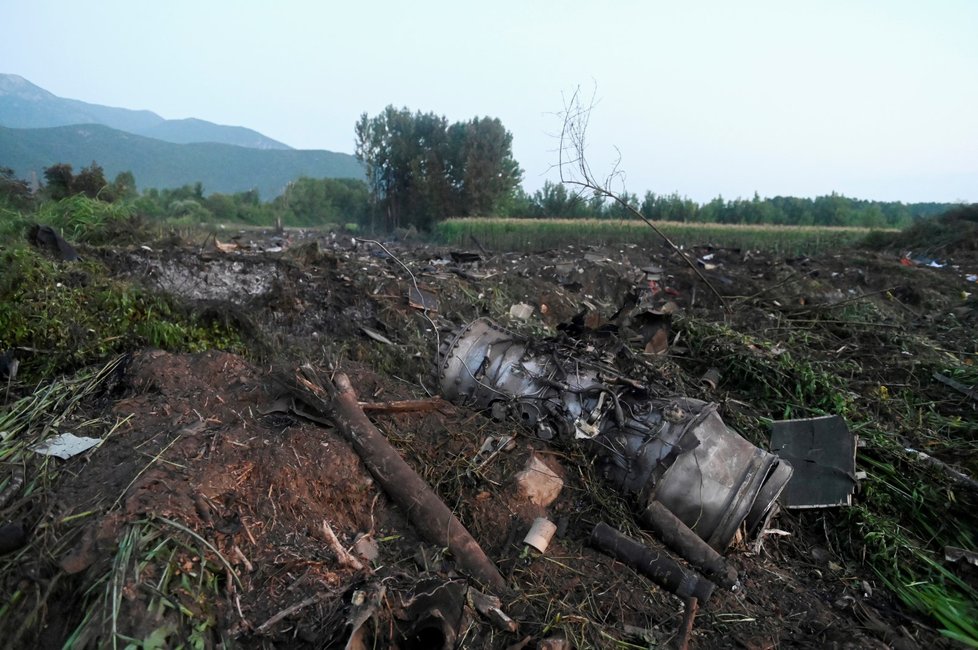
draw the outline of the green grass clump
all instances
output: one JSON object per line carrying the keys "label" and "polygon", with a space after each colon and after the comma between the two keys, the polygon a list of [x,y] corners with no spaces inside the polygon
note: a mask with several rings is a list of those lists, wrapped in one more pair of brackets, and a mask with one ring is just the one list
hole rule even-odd
{"label": "green grass clump", "polygon": [[[84,594],[85,613],[81,623],[64,644],[65,648],[103,647],[152,650],[172,647],[207,648],[227,645],[230,641],[218,629],[221,604],[226,605],[230,593],[241,586],[236,572],[225,557],[208,541],[179,522],[159,517],[131,522],[120,535],[118,546],[109,567]],[[126,598],[125,593],[149,594],[147,598]]]}
{"label": "green grass clump", "polygon": [[679,324],[685,333],[693,358],[710,359],[711,364],[721,368],[729,383],[744,391],[754,404],[764,404],[773,407],[768,417],[782,419],[809,417],[831,414],[849,417],[855,408],[854,398],[845,381],[845,377],[858,370],[851,362],[838,361],[828,362],[799,358],[788,346],[765,340],[760,337],[743,333],[727,325],[685,318]]}
{"label": "green grass clump", "polygon": [[118,223],[124,222],[134,215],[131,205],[123,203],[109,203],[90,198],[79,194],[62,200],[43,203],[33,218],[37,222],[58,229],[69,242],[96,244],[103,243],[108,233],[115,229]]}
{"label": "green grass clump", "polygon": [[18,247],[0,253],[0,350],[14,349],[21,362],[20,373],[25,380],[34,381],[57,372],[65,372],[103,360],[108,356],[148,346],[175,351],[199,351],[213,348],[242,352],[245,347],[238,332],[228,324],[213,317],[207,319],[184,310],[170,297],[149,292],[126,282],[111,278],[107,269],[97,261],[53,262],[30,248]]}

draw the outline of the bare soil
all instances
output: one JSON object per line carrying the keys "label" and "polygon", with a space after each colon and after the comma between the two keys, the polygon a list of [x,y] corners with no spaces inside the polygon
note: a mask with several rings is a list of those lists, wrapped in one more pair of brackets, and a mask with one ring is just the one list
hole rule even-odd
{"label": "bare soil", "polygon": [[[1,576],[8,594],[16,587],[41,603],[41,632],[28,631],[16,641],[22,647],[60,647],[83,620],[83,591],[112,569],[124,533],[135,522],[148,521],[187,542],[173,557],[151,559],[121,579],[117,633],[142,642],[174,620],[210,621],[198,638],[200,647],[418,647],[513,648],[576,647],[674,647],[680,637],[685,603],[586,544],[590,530],[601,520],[640,536],[626,504],[592,477],[588,457],[573,447],[550,445],[513,424],[445,404],[431,411],[370,415],[379,429],[461,520],[508,580],[500,608],[519,625],[514,633],[495,626],[458,595],[468,586],[445,551],[424,542],[336,429],[275,407],[287,392],[287,379],[300,363],[346,372],[363,401],[421,399],[437,392],[431,372],[438,341],[455,326],[485,314],[523,331],[547,335],[578,317],[594,332],[611,323],[623,304],[650,290],[643,266],[663,267],[653,301],[676,303],[669,354],[646,361],[666,388],[723,405],[723,416],[738,423],[781,414],[784,404],[745,404],[720,386],[715,392],[696,381],[703,370],[724,360],[694,357],[680,335],[682,318],[712,319],[749,333],[786,327],[784,311],[817,313],[825,305],[869,303],[891,315],[894,328],[916,327],[932,346],[955,350],[961,343],[947,319],[976,324],[976,304],[962,275],[978,271],[978,258],[957,259],[958,269],[902,266],[898,256],[850,251],[818,259],[785,259],[749,251],[696,249],[693,259],[713,252],[708,280],[726,299],[726,306],[692,270],[667,250],[612,249],[481,255],[479,261],[454,262],[449,251],[420,246],[390,245],[392,256],[370,244],[294,231],[284,252],[202,250],[198,247],[101,251],[102,258],[114,271],[245,323],[254,337],[252,359],[216,351],[182,355],[149,349],[135,352],[115,381],[77,417],[129,418],[99,449],[64,462],[43,508],[18,510],[25,522],[58,543],[24,562],[21,573]],[[839,520],[822,512],[781,512],[758,553],[746,539],[730,548],[727,558],[740,572],[744,587],[735,593],[718,589],[696,616],[690,648],[887,648],[952,647],[931,621],[901,607],[865,564],[830,540],[825,530]],[[851,316],[840,319],[832,340],[804,352],[820,359],[859,359],[863,371],[850,382],[856,393],[908,382],[921,355],[942,353],[928,348],[900,351],[885,330],[853,328]],[[222,576],[212,600],[200,601],[194,589],[170,589],[174,607],[151,608],[166,564],[195,579],[201,575],[201,548]],[[545,509],[526,501],[512,480],[534,454],[566,481],[559,498]],[[558,534],[544,555],[521,543],[534,517],[544,514],[558,524]],[[469,464],[488,435],[516,435],[517,444],[476,473]],[[432,599],[451,622],[455,638],[425,636],[419,621],[432,612]],[[364,569],[342,563],[323,527],[328,526],[347,550],[376,544],[376,558],[358,556]],[[408,294],[415,283],[438,296],[438,311],[426,313],[409,305]],[[973,405],[934,386],[935,403],[974,419]],[[535,307],[527,322],[508,321],[509,307],[520,301]],[[84,640],[92,646],[112,645],[113,637],[104,629]],[[382,594],[362,624],[363,601]],[[164,646],[198,643],[173,633]],[[391,346],[372,338],[363,328],[389,339]]]}

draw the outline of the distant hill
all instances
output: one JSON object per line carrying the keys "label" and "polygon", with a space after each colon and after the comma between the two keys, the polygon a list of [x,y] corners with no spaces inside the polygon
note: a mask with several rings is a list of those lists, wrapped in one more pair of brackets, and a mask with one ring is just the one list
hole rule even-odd
{"label": "distant hill", "polygon": [[221,125],[197,119],[168,120],[151,111],[110,107],[59,97],[37,86],[20,76],[11,74],[0,74],[0,126],[15,128],[40,128],[84,124],[99,124],[123,131],[176,143],[209,142],[228,144],[259,149],[292,149],[288,146],[256,131],[242,127]]}
{"label": "distant hill", "polygon": [[363,168],[353,155],[320,150],[259,149],[216,143],[198,143],[178,144],[128,133],[97,124],[29,129],[0,127],[0,165],[12,168],[18,178],[30,179],[33,171],[43,182],[43,169],[57,163],[70,163],[76,172],[94,161],[101,165],[108,180],[123,171],[132,171],[140,190],[148,188],[170,188],[202,181],[205,192],[233,193],[257,188],[262,199],[268,200],[282,193],[289,182],[301,176],[317,178],[364,178]]}

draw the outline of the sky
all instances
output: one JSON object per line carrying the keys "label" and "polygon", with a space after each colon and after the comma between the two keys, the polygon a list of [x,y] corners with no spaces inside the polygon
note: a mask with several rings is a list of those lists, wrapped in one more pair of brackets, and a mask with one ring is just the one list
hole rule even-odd
{"label": "sky", "polygon": [[361,114],[376,115],[387,105],[443,115],[453,122],[484,116],[498,117],[513,136],[513,152],[524,171],[524,188],[532,193],[549,180],[556,182],[561,112],[577,88],[591,107],[585,156],[599,178],[617,166],[624,174],[611,189],[635,193],[680,194],[704,203],[715,197],[819,196],[833,192],[867,200],[978,202],[978,2],[971,0],[743,0],[579,2],[575,0],[359,2],[279,0],[105,0],[0,0],[0,72],[18,74],[56,95],[105,105],[151,110],[168,119],[192,117],[251,128],[296,148],[354,152],[354,125]]}

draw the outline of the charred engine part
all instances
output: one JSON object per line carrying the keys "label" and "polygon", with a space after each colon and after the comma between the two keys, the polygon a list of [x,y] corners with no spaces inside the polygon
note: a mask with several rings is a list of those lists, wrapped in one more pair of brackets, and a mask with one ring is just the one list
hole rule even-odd
{"label": "charred engine part", "polygon": [[709,599],[715,587],[714,583],[699,575],[694,571],[685,569],[666,554],[625,536],[607,524],[600,522],[593,528],[589,542],[596,548],[646,575],[660,586],[682,598],[694,597],[705,604]]}
{"label": "charred engine part", "polygon": [[476,320],[445,339],[438,363],[441,396],[457,404],[490,411],[498,419],[512,417],[532,429],[540,439],[577,438],[592,447],[599,472],[617,488],[637,499],[640,512],[656,500],[713,549],[723,552],[743,523],[751,535],[762,523],[792,474],[791,467],[774,455],[757,448],[723,423],[714,404],[688,398],[660,398],[592,353],[553,342],[534,342],[506,330],[485,319]]}
{"label": "charred engine part", "polygon": [[734,590],[738,589],[740,584],[737,572],[727,564],[720,554],[699,537],[660,502],[653,500],[641,514],[639,520],[646,526],[669,548],[677,553],[702,572],[711,581],[724,588]]}
{"label": "charred engine part", "polygon": [[415,595],[405,606],[405,617],[412,622],[399,645],[406,650],[450,650],[457,646],[458,632],[463,620],[467,586],[465,582],[460,580],[446,582],[438,579],[430,579],[419,582]]}

